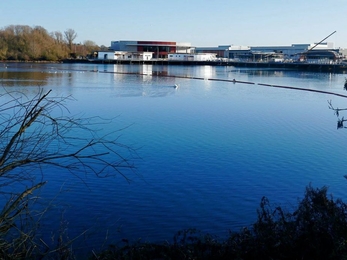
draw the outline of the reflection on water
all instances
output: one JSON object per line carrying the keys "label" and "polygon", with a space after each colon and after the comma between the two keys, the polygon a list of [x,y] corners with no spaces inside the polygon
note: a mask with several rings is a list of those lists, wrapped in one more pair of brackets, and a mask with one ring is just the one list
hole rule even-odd
{"label": "reflection on water", "polygon": [[280,70],[272,68],[266,69],[260,69],[262,70],[252,68],[248,69],[233,68],[228,72],[232,73],[236,73],[263,77],[283,77],[300,78],[314,80],[331,80],[339,77],[339,74],[331,73],[308,72],[303,71],[299,71],[287,69]]}
{"label": "reflection on water", "polygon": [[49,79],[53,78],[57,79],[62,78],[62,77],[61,73],[57,73],[53,74],[54,73],[40,72],[33,71],[31,72],[23,72],[3,71],[5,72],[0,72],[0,84],[3,86],[9,87],[14,86],[34,86],[32,85],[40,86],[44,86],[48,84],[49,80]]}
{"label": "reflection on water", "polygon": [[237,69],[239,70],[231,70],[230,72],[246,73],[246,74],[259,76],[268,77],[281,77],[284,75],[284,71],[282,69],[281,71],[273,69],[255,70],[243,70]]}
{"label": "reflection on water", "polygon": [[54,67],[54,64],[44,64],[10,63],[8,64],[3,64],[3,66],[0,66],[0,84],[5,87],[11,87],[22,86],[26,87],[31,86],[46,86],[50,84],[59,85],[61,84],[64,77],[68,76],[69,79],[74,75],[70,72],[64,71]]}
{"label": "reflection on water", "polygon": [[[332,83],[338,80],[338,75],[330,73],[322,73],[300,72],[289,70],[263,69],[261,70],[220,66],[222,67],[204,66],[178,66],[156,65],[142,64],[144,65],[96,64],[60,64],[18,63],[7,63],[0,67],[0,84],[5,87],[26,86],[24,87],[37,86],[57,87],[66,86],[71,91],[67,94],[73,94],[76,87],[87,88],[106,88],[108,87],[114,90],[113,96],[124,97],[137,97],[141,96],[152,97],[163,97],[171,95],[182,90],[173,89],[175,85],[180,83],[184,79],[188,79],[193,78],[205,80],[203,86],[207,92],[212,85],[207,79],[222,79],[237,80],[255,83],[276,84],[283,79],[286,79],[287,86],[317,89],[323,89],[336,90],[336,84]],[[143,84],[133,84],[129,89],[129,84],[127,84],[129,77],[135,77],[143,82]],[[125,84],[121,86],[114,84],[122,80]]]}
{"label": "reflection on water", "polygon": [[147,64],[139,65],[121,65],[118,64],[114,65],[105,65],[100,71],[107,72],[113,72],[119,74],[137,74],[151,76],[164,76],[173,77],[173,76],[190,78],[191,77],[212,78],[216,76],[216,72],[215,67],[211,66],[179,66],[157,65],[151,65]]}

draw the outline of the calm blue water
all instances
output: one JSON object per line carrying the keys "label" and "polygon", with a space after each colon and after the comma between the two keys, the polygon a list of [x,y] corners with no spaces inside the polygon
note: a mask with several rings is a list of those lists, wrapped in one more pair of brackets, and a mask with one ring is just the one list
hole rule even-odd
{"label": "calm blue water", "polygon": [[[54,64],[43,65],[33,64],[8,64],[7,68],[0,66],[0,82],[5,89],[19,90],[30,96],[38,92],[38,84],[46,89],[53,89],[53,95],[64,96],[71,95],[77,100],[66,102],[72,115],[99,116],[106,118],[118,117],[112,123],[101,127],[105,133],[124,128],[119,134],[119,142],[136,149],[141,159],[133,159],[137,170],[123,172],[132,180],[128,182],[120,176],[100,179],[92,175],[81,175],[82,180],[68,173],[56,170],[47,170],[44,177],[49,181],[42,191],[43,201],[51,203],[52,209],[43,225],[45,232],[49,233],[59,226],[61,215],[67,221],[70,239],[88,228],[87,237],[82,237],[80,243],[88,248],[99,247],[103,241],[106,245],[122,238],[156,241],[170,240],[177,230],[192,227],[221,236],[227,235],[229,230],[237,231],[243,226],[251,224],[256,218],[256,211],[262,196],[267,196],[274,205],[285,205],[290,211],[304,194],[305,187],[310,184],[315,187],[326,185],[334,196],[347,199],[347,182],[344,178],[347,163],[346,148],[347,130],[336,130],[337,117],[328,108],[328,99],[337,107],[347,107],[347,99],[331,95],[303,91],[272,88],[263,86],[214,81],[208,79],[229,79],[320,90],[343,94],[347,94],[343,89],[345,76],[340,74],[248,69],[243,68],[200,66],[193,67],[175,66],[169,67],[165,66]],[[205,78],[206,80],[185,79],[186,76]],[[120,73],[139,72],[147,75],[118,74]],[[173,88],[174,84],[180,84],[178,89]]]}

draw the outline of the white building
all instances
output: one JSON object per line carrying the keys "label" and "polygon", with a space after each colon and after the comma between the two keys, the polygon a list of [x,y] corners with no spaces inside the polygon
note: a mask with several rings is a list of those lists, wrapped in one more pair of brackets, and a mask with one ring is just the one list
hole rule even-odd
{"label": "white building", "polygon": [[325,43],[313,44],[294,44],[286,46],[242,46],[224,45],[220,45],[216,47],[199,47],[195,48],[195,53],[216,53],[218,58],[226,58],[235,60],[256,61],[274,61],[287,59],[288,60],[298,60],[303,57],[308,60],[315,59],[335,59],[339,57],[338,50],[334,50],[334,44],[330,42],[323,42]]}
{"label": "white building", "polygon": [[99,51],[98,54],[97,59],[102,60],[151,60],[153,56],[153,53],[151,52],[136,52],[116,51]]}
{"label": "white building", "polygon": [[194,54],[182,53],[171,53],[173,54],[168,54],[168,60],[177,61],[213,61],[217,59],[216,54],[214,53],[198,53]]}
{"label": "white building", "polygon": [[302,55],[302,54],[307,52],[311,50],[314,51],[324,51],[333,50],[334,48],[334,44],[330,42],[325,42],[327,43],[313,44],[293,44],[289,46],[255,46],[250,48],[253,53],[273,53],[282,54],[286,58],[292,58],[296,59]]}
{"label": "white building", "polygon": [[137,52],[153,52],[153,58],[160,59],[164,59],[168,58],[168,53],[188,53],[192,52],[192,47],[190,43],[179,43],[172,41],[126,41],[120,40],[122,41],[111,41],[111,45],[110,49],[114,51]]}

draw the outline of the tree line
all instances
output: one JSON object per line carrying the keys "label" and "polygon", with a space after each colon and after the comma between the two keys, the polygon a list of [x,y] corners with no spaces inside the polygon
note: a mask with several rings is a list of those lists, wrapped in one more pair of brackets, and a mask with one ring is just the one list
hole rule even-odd
{"label": "tree line", "polygon": [[68,29],[64,32],[56,31],[50,33],[44,28],[40,26],[31,27],[27,25],[10,25],[0,29],[0,60],[10,60],[33,61],[56,61],[68,58],[86,57],[86,56],[94,51],[105,48],[105,46],[99,46],[94,42],[90,40],[87,40],[82,43],[73,43],[77,36],[77,33],[72,29]]}

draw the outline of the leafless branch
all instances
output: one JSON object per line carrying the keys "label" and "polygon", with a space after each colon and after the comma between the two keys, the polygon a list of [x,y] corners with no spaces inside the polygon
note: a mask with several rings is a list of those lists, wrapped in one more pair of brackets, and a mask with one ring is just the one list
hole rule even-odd
{"label": "leafless branch", "polygon": [[[64,103],[72,97],[51,97],[51,91],[45,92],[40,88],[38,94],[31,99],[22,93],[14,91],[8,91],[0,96],[0,121],[0,181],[1,193],[5,194],[7,188],[13,184],[30,181],[32,186],[25,186],[24,191],[11,193],[9,200],[0,213],[0,258],[11,250],[11,258],[26,258],[37,247],[36,242],[32,240],[35,236],[35,228],[31,229],[26,228],[25,223],[31,219],[31,213],[28,208],[35,197],[33,193],[44,185],[44,172],[45,166],[59,168],[67,171],[80,178],[80,173],[88,174],[92,173],[99,177],[107,177],[113,175],[122,175],[128,182],[130,179],[126,171],[135,169],[133,162],[138,157],[134,149],[122,144],[118,141],[120,129],[100,136],[97,127],[103,124],[111,124],[114,120],[105,120],[99,117],[83,117],[65,116],[70,113]],[[64,245],[60,243],[59,247],[49,252],[63,252],[72,240]],[[19,236],[9,241],[7,235],[11,231]],[[37,182],[36,176],[41,174],[41,181]],[[46,248],[46,244],[41,241],[41,245]]]}
{"label": "leafless branch", "polygon": [[[0,161],[0,177],[8,178],[11,171],[19,167],[23,168],[26,166],[37,166],[45,164],[66,169],[70,171],[83,171],[86,173],[93,173],[100,177],[104,177],[117,173],[129,180],[129,178],[120,170],[125,168],[132,169],[135,167],[131,161],[136,156],[136,152],[129,147],[118,143],[118,136],[113,133],[99,137],[94,125],[98,120],[103,123],[101,119],[96,117],[88,118],[77,118],[65,116],[58,117],[53,115],[53,110],[58,108],[64,110],[64,103],[65,99],[47,98],[51,92],[44,93],[41,89],[39,93],[35,98],[23,103],[16,97],[12,103],[7,102],[8,108],[4,105],[0,106],[0,111],[7,111],[12,110],[15,116],[10,118],[6,117],[6,122],[2,121],[3,129],[1,132]],[[130,158],[122,155],[126,153]],[[74,147],[78,144],[77,148]]]}
{"label": "leafless branch", "polygon": [[347,121],[347,119],[344,119],[344,117],[340,118],[339,118],[341,110],[342,111],[346,111],[347,109],[347,108],[339,109],[341,108],[336,108],[332,105],[332,101],[330,101],[332,100],[328,101],[329,107],[328,105],[329,109],[330,109],[334,111],[334,113],[338,118],[337,125],[337,129],[343,128],[347,128],[344,126],[344,122]]}

